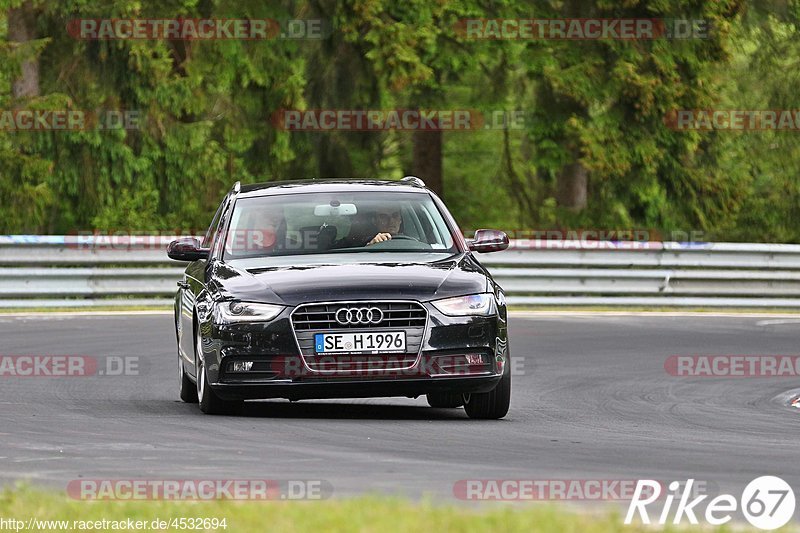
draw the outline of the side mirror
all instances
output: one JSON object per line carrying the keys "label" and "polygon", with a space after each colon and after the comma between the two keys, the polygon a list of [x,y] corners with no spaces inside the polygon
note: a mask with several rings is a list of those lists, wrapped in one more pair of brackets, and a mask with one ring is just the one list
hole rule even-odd
{"label": "side mirror", "polygon": [[507,235],[503,232],[498,230],[484,229],[478,229],[475,234],[474,239],[468,242],[469,249],[476,252],[485,253],[506,250],[509,245],[509,240]]}
{"label": "side mirror", "polygon": [[200,242],[197,238],[190,237],[179,239],[171,242],[167,248],[167,254],[170,259],[181,261],[194,261],[208,258],[210,250],[202,247]]}

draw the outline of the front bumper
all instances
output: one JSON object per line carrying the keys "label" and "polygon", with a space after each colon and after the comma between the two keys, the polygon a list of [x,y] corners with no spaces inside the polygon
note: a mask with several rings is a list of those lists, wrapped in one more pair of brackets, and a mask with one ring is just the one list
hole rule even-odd
{"label": "front bumper", "polygon": [[216,394],[225,399],[253,399],[284,398],[292,400],[307,399],[385,397],[415,397],[433,392],[474,393],[491,391],[501,379],[500,374],[491,376],[401,379],[358,377],[360,378],[338,378],[334,380],[300,382],[296,381],[275,381],[255,383],[250,382],[240,383],[217,383],[212,386]]}
{"label": "front bumper", "polygon": [[[291,309],[287,309],[273,321],[265,324],[256,323],[221,325],[210,322],[200,325],[203,336],[203,354],[211,387],[220,397],[228,399],[251,399],[284,398],[292,399],[405,396],[414,397],[433,392],[476,393],[490,391],[497,385],[508,362],[507,333],[504,308],[497,315],[485,317],[451,317],[441,314],[430,304],[423,304],[428,312],[428,323],[413,364],[393,365],[389,355],[383,363],[379,357],[341,356],[349,360],[342,370],[330,371],[313,370],[300,350],[292,328]],[[242,372],[232,372],[233,362],[252,361],[252,369]]]}

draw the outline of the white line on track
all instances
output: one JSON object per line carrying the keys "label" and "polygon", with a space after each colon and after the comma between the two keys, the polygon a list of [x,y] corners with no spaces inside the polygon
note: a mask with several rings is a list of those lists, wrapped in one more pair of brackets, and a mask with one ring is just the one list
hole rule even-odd
{"label": "white line on track", "polygon": [[781,325],[788,324],[796,324],[800,323],[800,319],[787,319],[765,320],[757,321],[756,325],[759,326]]}
{"label": "white line on track", "polygon": [[726,318],[767,318],[793,319],[800,323],[800,316],[796,313],[742,312],[701,312],[679,311],[593,311],[589,310],[583,311],[554,311],[544,310],[542,311],[509,311],[510,316],[516,318],[561,317],[588,317],[607,316],[638,317],[703,317]]}
{"label": "white line on track", "polygon": [[71,312],[67,311],[63,312],[33,312],[11,313],[0,313],[0,320],[4,318],[40,318],[44,319],[53,318],[78,317],[109,317],[120,316],[143,315],[173,315],[173,310],[143,310],[141,311],[79,311]]}

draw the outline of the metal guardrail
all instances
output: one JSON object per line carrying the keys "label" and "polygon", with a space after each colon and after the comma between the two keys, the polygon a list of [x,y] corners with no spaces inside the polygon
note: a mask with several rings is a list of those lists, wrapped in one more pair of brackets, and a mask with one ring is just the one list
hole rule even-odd
{"label": "metal guardrail", "polygon": [[[581,306],[586,305],[800,308],[800,245],[770,244],[580,241],[531,241],[517,240],[508,251],[478,256],[505,289],[511,305]],[[116,239],[69,236],[0,236],[0,307],[89,307],[101,305],[170,305],[183,265],[167,258],[164,250],[171,237],[120,238]]]}

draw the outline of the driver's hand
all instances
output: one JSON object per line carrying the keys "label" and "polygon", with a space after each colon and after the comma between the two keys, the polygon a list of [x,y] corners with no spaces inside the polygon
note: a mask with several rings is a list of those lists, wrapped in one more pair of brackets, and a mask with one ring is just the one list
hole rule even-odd
{"label": "driver's hand", "polygon": [[378,233],[377,235],[370,240],[367,244],[367,246],[378,243],[387,241],[392,239],[392,237],[390,233]]}

